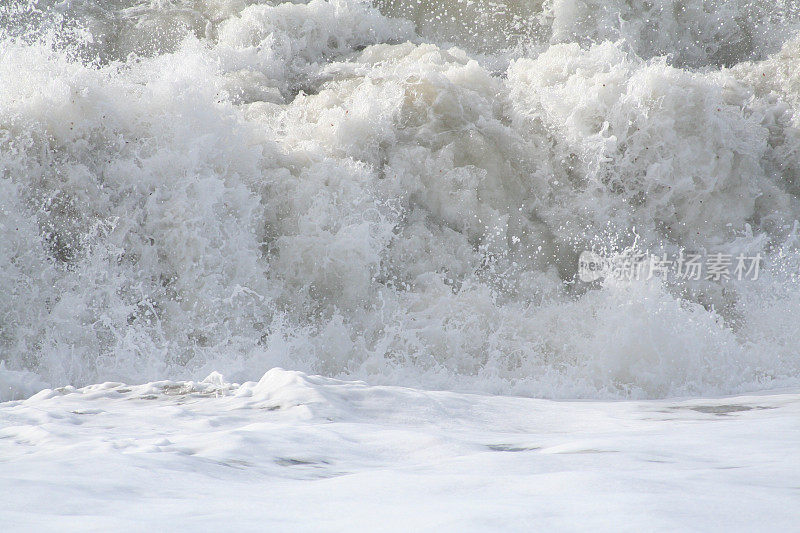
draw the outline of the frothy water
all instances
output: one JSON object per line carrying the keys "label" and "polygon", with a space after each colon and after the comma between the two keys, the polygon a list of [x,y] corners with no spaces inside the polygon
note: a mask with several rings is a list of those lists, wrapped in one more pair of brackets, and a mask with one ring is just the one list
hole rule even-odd
{"label": "frothy water", "polygon": [[[274,366],[377,383],[556,397],[645,397],[730,393],[800,384],[800,259],[797,242],[800,216],[800,15],[794,2],[553,0],[521,2],[377,0],[374,5],[354,0],[284,3],[237,0],[39,0],[13,0],[0,8],[0,397],[18,398],[42,387],[116,380],[197,379],[218,370],[230,380],[254,380]],[[765,257],[758,280],[608,279],[586,284],[577,277],[579,254],[591,248],[611,255],[629,247],[672,255],[684,250]]]}

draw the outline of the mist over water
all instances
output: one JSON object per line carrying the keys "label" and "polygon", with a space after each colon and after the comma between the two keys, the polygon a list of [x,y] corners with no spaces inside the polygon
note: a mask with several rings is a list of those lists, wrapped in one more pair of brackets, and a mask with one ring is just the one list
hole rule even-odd
{"label": "mist over water", "polygon": [[[732,393],[800,384],[800,259],[797,242],[800,216],[800,13],[795,2],[550,0],[529,2],[342,0],[283,3],[236,0],[177,1],[13,0],[0,7],[0,396],[15,399],[47,386],[201,378],[216,370],[235,381],[255,380],[273,366],[375,383],[557,397],[654,397]],[[577,278],[579,253],[588,248],[613,253],[630,248],[677,255],[681,250],[765,257],[758,279],[681,281],[676,279],[582,282]]]}

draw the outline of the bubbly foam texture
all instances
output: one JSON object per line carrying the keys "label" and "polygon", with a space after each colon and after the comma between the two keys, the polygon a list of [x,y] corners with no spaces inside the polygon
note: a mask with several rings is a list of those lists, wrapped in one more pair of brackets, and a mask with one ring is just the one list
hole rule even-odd
{"label": "bubbly foam texture", "polygon": [[[255,380],[273,366],[382,383],[559,397],[659,397],[684,394],[720,394],[800,383],[800,338],[793,319],[800,310],[797,245],[800,175],[800,88],[794,10],[754,2],[478,2],[462,3],[332,0],[277,4],[228,0],[169,2],[51,2],[28,0],[0,7],[0,249],[0,393],[5,400],[50,385],[201,378],[215,370],[236,381]],[[578,253],[592,247],[614,252],[631,246],[674,254],[682,249],[766,256],[760,279],[720,283],[649,280],[584,284],[577,281]]]}

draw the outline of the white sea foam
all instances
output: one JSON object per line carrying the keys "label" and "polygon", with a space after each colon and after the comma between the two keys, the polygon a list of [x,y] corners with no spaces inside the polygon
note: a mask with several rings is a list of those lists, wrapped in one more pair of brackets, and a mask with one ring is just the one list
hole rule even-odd
{"label": "white sea foam", "polygon": [[697,531],[792,530],[800,517],[797,501],[800,396],[790,393],[701,399],[595,402],[578,402],[375,386],[272,369],[258,381],[232,385],[217,373],[200,382],[163,381],[129,386],[117,383],[43,390],[27,400],[0,403],[0,452],[5,462],[0,474],[3,532],[42,530],[200,530],[360,531],[380,524],[381,531],[521,531],[541,528],[574,531]]}
{"label": "white sea foam", "polygon": [[[340,0],[277,4],[235,0],[152,2],[26,1],[0,6],[0,339],[2,399],[25,396],[42,387],[116,380],[198,379],[217,369],[236,381],[256,380],[272,366],[392,384],[562,397],[608,397],[730,393],[800,383],[799,337],[793,319],[799,310],[797,235],[800,152],[797,18],[792,7],[750,2],[627,2],[411,3]],[[634,244],[643,250],[764,254],[760,279],[728,282],[609,281],[587,285],[576,280],[579,253],[588,247],[614,252]]]}

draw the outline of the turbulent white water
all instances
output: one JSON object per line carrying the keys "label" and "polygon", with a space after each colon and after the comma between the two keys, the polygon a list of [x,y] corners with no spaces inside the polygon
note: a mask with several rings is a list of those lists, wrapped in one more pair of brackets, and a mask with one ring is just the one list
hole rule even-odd
{"label": "turbulent white water", "polygon": [[[237,0],[11,0],[0,9],[0,399],[20,398],[44,387],[112,380],[200,379],[215,370],[236,381],[256,380],[272,366],[380,383],[557,397],[645,397],[730,393],[800,384],[800,259],[797,242],[800,214],[800,15],[794,2],[565,0],[487,1],[337,0],[284,3]],[[675,280],[581,282],[575,277],[582,249],[618,250],[633,245],[642,250],[764,255],[759,280],[679,282]]]}
{"label": "turbulent white water", "polygon": [[202,382],[160,382],[131,386],[113,383],[43,391],[26,400],[0,403],[0,512],[4,533],[39,531],[197,531],[344,532],[361,531],[463,533],[553,531],[630,532],[710,532],[795,531],[800,515],[796,492],[800,478],[800,395],[793,393],[690,400],[564,401],[374,386],[271,369],[258,381],[236,385],[222,382],[217,374]]}

